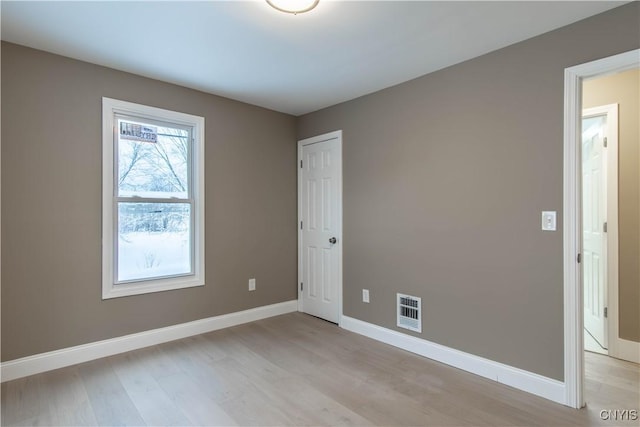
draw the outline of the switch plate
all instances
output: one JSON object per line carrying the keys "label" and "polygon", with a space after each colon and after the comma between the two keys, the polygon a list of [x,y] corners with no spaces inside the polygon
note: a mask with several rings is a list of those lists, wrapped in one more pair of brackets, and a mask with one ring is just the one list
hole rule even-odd
{"label": "switch plate", "polygon": [[363,289],[362,292],[362,301],[366,303],[368,303],[370,302],[369,297],[369,290],[367,289]]}
{"label": "switch plate", "polygon": [[254,278],[250,279],[249,278],[248,287],[249,291],[255,291],[256,287],[256,279]]}
{"label": "switch plate", "polygon": [[547,231],[556,231],[557,227],[556,226],[556,211],[543,211],[542,214],[542,230]]}

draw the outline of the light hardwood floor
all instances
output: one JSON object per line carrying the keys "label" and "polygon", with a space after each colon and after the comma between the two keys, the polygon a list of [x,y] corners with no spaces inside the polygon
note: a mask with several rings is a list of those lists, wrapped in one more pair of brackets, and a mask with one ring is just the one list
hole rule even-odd
{"label": "light hardwood floor", "polygon": [[556,425],[618,425],[622,423],[600,420],[600,409],[639,409],[639,366],[594,354],[586,354],[588,408],[574,410],[340,329],[334,325],[304,314],[293,313],[24,378],[2,384],[2,425],[375,425],[395,426],[406,425],[480,426],[499,425],[549,426]]}

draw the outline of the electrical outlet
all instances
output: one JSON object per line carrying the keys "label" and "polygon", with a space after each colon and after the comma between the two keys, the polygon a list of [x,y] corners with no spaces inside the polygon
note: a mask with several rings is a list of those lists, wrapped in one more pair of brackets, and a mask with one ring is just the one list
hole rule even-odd
{"label": "electrical outlet", "polygon": [[250,278],[248,284],[248,290],[251,291],[255,291],[256,289],[256,279],[254,278]]}
{"label": "electrical outlet", "polygon": [[369,295],[369,290],[367,289],[363,289],[362,292],[362,301],[366,303],[368,303],[370,302]]}

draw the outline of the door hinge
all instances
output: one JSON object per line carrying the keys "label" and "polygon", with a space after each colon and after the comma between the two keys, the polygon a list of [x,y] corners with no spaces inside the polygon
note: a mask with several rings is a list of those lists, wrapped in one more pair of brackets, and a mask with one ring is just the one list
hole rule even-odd
{"label": "door hinge", "polygon": [[604,317],[607,318],[608,316],[608,307],[605,307],[604,310]]}
{"label": "door hinge", "polygon": [[303,160],[300,160],[300,168],[303,168]]}
{"label": "door hinge", "polygon": [[300,224],[300,228],[302,231],[303,227],[303,221],[301,221]]}
{"label": "door hinge", "polygon": [[607,137],[604,137],[603,142],[604,147],[606,148],[608,144],[608,142]]}
{"label": "door hinge", "polygon": [[300,290],[303,291],[303,282],[301,282],[300,285]]}
{"label": "door hinge", "polygon": [[606,232],[608,231],[608,223],[606,222],[604,222],[603,227],[603,232],[607,233]]}
{"label": "door hinge", "polygon": [[577,263],[581,263],[581,255],[579,252],[577,255]]}

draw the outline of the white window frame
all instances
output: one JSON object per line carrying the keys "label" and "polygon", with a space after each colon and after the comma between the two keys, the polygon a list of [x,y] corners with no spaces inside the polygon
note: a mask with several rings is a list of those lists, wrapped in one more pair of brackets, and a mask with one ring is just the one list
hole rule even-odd
{"label": "white window frame", "polygon": [[[204,237],[204,210],[205,202],[204,179],[204,137],[205,125],[203,117],[102,97],[103,154],[102,163],[103,192],[102,225],[102,299],[107,299],[204,285],[205,274]],[[116,177],[115,160],[117,155],[115,138],[118,137],[116,114],[155,121],[167,122],[192,128],[191,163],[191,173],[190,180],[193,202],[193,251],[192,255],[193,274],[154,278],[116,284],[117,279],[116,270],[117,231],[116,226],[117,192],[115,187]]]}

